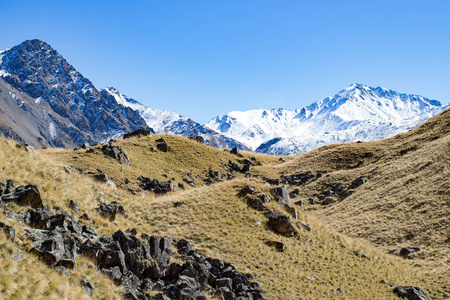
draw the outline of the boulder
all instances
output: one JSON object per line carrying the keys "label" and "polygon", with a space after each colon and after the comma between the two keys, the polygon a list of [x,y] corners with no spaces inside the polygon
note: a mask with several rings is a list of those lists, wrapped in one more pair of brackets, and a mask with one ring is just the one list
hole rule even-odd
{"label": "boulder", "polygon": [[274,196],[275,200],[284,204],[290,207],[292,206],[291,204],[290,197],[287,191],[284,187],[278,187],[270,189],[271,194]]}
{"label": "boulder", "polygon": [[103,203],[98,207],[96,209],[100,214],[101,215],[105,217],[109,217],[111,221],[115,220],[117,214],[119,214],[126,215],[125,211],[122,205],[120,205],[115,201],[113,201],[113,202],[109,204]]}
{"label": "boulder", "polygon": [[235,155],[239,154],[239,149],[236,147],[235,147],[231,149],[230,152],[232,154],[237,154]]}
{"label": "boulder", "polygon": [[116,185],[115,184],[110,177],[103,173],[99,174],[95,174],[94,176],[94,179],[99,182],[102,182],[110,186],[115,189],[116,189]]}
{"label": "boulder", "polygon": [[95,289],[94,286],[88,279],[84,278],[81,281],[80,279],[80,284],[83,289],[87,294],[88,296],[92,297],[93,293]]}
{"label": "boulder", "polygon": [[425,292],[421,289],[417,287],[409,286],[396,286],[393,291],[397,294],[402,297],[405,297],[410,300],[429,300],[429,298]]}
{"label": "boulder", "polygon": [[[13,191],[9,192],[2,195],[2,200],[5,202],[14,202],[20,205],[25,206],[30,206],[34,208],[43,208],[43,203],[41,199],[39,191],[36,185],[28,185],[24,186],[20,186]],[[10,190],[6,188],[5,192]]]}
{"label": "boulder", "polygon": [[205,141],[203,137],[199,135],[194,136],[188,137],[191,139],[199,143],[204,144],[205,144]]}
{"label": "boulder", "polygon": [[367,181],[367,178],[365,176],[361,176],[361,177],[356,178],[351,184],[349,188],[351,189],[355,189],[362,185],[363,184]]}
{"label": "boulder", "polygon": [[244,186],[241,190],[241,194],[243,195],[246,195],[254,193],[256,189],[254,188],[256,187],[249,185]]}
{"label": "boulder", "polygon": [[164,140],[166,139],[161,138],[156,140],[157,144],[156,146],[158,150],[164,152],[168,152],[170,149],[166,141]]}
{"label": "boulder", "polygon": [[141,128],[134,131],[126,133],[123,137],[123,139],[127,139],[133,137],[150,136],[151,136],[152,132],[152,131],[149,130],[144,128]]}
{"label": "boulder", "polygon": [[414,247],[405,247],[400,250],[400,256],[405,257],[405,258],[409,256],[412,252],[413,253],[420,251],[420,248]]}
{"label": "boulder", "polygon": [[73,200],[69,200],[69,205],[68,203],[69,208],[71,208],[74,213],[78,215],[80,214],[79,207],[78,203],[77,202]]}
{"label": "boulder", "polygon": [[105,155],[117,160],[121,163],[126,165],[129,166],[131,162],[130,158],[125,153],[120,146],[114,146],[111,142],[109,143],[104,145],[101,149],[101,150]]}
{"label": "boulder", "polygon": [[15,229],[11,226],[4,224],[6,223],[0,222],[0,229],[2,229],[10,241],[11,240],[13,243],[15,240]]}
{"label": "boulder", "polygon": [[286,215],[280,214],[276,214],[271,212],[267,214],[266,215],[268,219],[268,224],[271,229],[275,232],[281,235],[288,237],[298,236],[298,233],[295,228],[291,223],[289,219]]}
{"label": "boulder", "polygon": [[52,232],[47,230],[31,229],[26,230],[28,238],[32,240],[31,248],[31,252],[35,253],[45,262],[50,266],[54,266],[60,261],[63,256],[65,252],[64,243],[64,239],[61,233],[57,231]]}

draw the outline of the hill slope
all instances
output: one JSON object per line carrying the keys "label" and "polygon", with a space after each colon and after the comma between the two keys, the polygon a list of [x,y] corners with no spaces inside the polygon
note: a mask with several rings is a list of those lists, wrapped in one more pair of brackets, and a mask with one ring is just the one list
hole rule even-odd
{"label": "hill slope", "polygon": [[[2,183],[11,177],[16,184],[36,184],[46,205],[56,211],[65,211],[77,218],[69,204],[69,199],[78,202],[81,215],[87,213],[92,221],[80,220],[97,228],[100,235],[110,235],[120,229],[134,228],[140,233],[170,235],[176,240],[184,238],[194,245],[202,255],[220,258],[233,263],[259,283],[266,299],[398,299],[391,289],[396,285],[410,285],[422,287],[432,298],[443,299],[449,296],[446,258],[448,254],[442,244],[449,227],[444,217],[450,213],[442,187],[448,186],[447,165],[448,146],[449,110],[407,133],[384,141],[327,146],[296,157],[286,157],[286,162],[280,163],[277,157],[243,152],[242,157],[198,143],[187,138],[168,135],[159,135],[115,140],[112,145],[120,146],[132,162],[128,166],[104,154],[102,145],[75,151],[52,149],[29,152],[16,148],[13,143],[1,141],[0,156],[5,163],[0,173]],[[83,297],[78,281],[84,276],[95,284],[94,298],[113,297],[123,292],[97,271],[93,262],[83,256],[77,258],[77,270],[69,271],[70,275],[57,277],[60,286],[50,285],[36,294],[14,282],[34,282],[38,286],[47,285],[48,268],[43,264],[35,264],[36,272],[26,272],[28,264],[36,261],[36,255],[27,252],[28,243],[18,240],[14,243],[2,240],[5,246],[0,251],[3,268],[2,294],[20,297],[55,298],[76,293]],[[299,186],[286,182],[289,191],[300,188],[299,199],[313,198],[320,204],[320,195],[338,182],[348,186],[359,176],[365,175],[369,178],[344,199],[341,194],[329,195],[335,201],[328,206],[306,205],[297,208],[299,219],[289,218],[299,232],[299,237],[285,237],[271,230],[264,213],[251,208],[247,203],[250,198],[265,194],[272,202],[264,204],[266,209],[287,214],[284,207],[272,197],[265,177],[273,178],[308,172],[324,174]],[[405,229],[414,228],[412,243],[402,241],[404,227],[397,216],[402,215],[404,194],[411,189],[421,207],[410,206],[410,212],[422,216],[408,219],[404,222]],[[143,190],[140,175],[161,181],[169,181],[173,184],[184,183],[185,188],[159,196]],[[128,216],[119,215],[112,221],[101,217],[95,208],[100,204],[119,201]],[[401,246],[420,246],[419,256],[402,259],[397,254]],[[230,163],[242,165],[245,159],[255,162],[248,173],[230,172]],[[15,247],[24,250],[27,260],[18,263],[11,261],[8,251],[16,252]],[[107,174],[117,184],[117,189],[93,179],[98,174]],[[15,227],[21,240],[25,241],[21,224],[1,215],[3,221]],[[241,189],[250,183],[257,191],[249,198],[241,194]],[[164,138],[170,148],[166,153],[157,146]],[[418,171],[410,175],[395,172],[411,167]],[[332,227],[362,239],[355,240],[335,231]],[[23,209],[19,206],[8,203],[8,208],[18,213]],[[284,249],[281,253],[273,246],[274,242],[283,243]],[[444,172],[431,173],[438,165],[439,157]],[[299,221],[308,222],[312,231],[306,231]],[[190,187],[185,178],[192,178],[198,187]],[[429,159],[431,163],[424,163],[418,157]],[[395,255],[385,254],[391,249],[395,249]],[[381,247],[381,251],[363,240]],[[400,228],[396,230],[384,230],[384,228]],[[427,243],[424,236],[432,236]]]}

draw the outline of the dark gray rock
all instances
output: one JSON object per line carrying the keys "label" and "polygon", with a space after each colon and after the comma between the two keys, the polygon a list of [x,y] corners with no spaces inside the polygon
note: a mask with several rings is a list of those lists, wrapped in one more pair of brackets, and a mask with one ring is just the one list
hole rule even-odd
{"label": "dark gray rock", "polygon": [[60,261],[63,256],[65,252],[64,243],[64,239],[60,232],[56,231],[52,232],[47,230],[29,229],[25,231],[27,232],[28,238],[32,240],[31,248],[31,252],[35,253],[45,262],[50,266],[54,266]]}
{"label": "dark gray rock", "polygon": [[204,144],[205,144],[205,139],[201,136],[198,135],[189,137],[191,139],[199,143]]}
{"label": "dark gray rock", "polygon": [[2,229],[4,233],[5,233],[9,240],[11,240],[13,243],[15,240],[15,229],[11,226],[4,224],[6,223],[0,222],[0,229]]}
{"label": "dark gray rock", "polygon": [[79,206],[77,202],[73,200],[69,200],[69,208],[71,208],[74,213],[78,215],[80,214],[79,207]]}
{"label": "dark gray rock", "polygon": [[96,209],[100,214],[101,215],[105,217],[109,217],[111,221],[115,220],[117,214],[120,214],[126,216],[125,210],[124,209],[122,205],[115,201],[114,201],[109,204],[103,203],[98,207]]}
{"label": "dark gray rock", "polygon": [[266,243],[268,246],[275,247],[279,252],[283,252],[285,250],[285,246],[284,243],[276,241],[266,241]]}
{"label": "dark gray rock", "polygon": [[105,183],[110,186],[114,188],[115,190],[116,186],[115,184],[110,177],[103,173],[101,174],[96,174],[93,176],[96,181],[100,182]]}
{"label": "dark gray rock", "polygon": [[28,185],[26,186],[20,186],[10,193],[6,193],[2,195],[2,200],[5,202],[14,202],[20,205],[25,206],[30,206],[34,208],[43,208],[43,203],[41,199],[39,191],[36,185]]}
{"label": "dark gray rock", "polygon": [[268,213],[266,215],[268,219],[268,224],[271,229],[275,232],[281,235],[289,237],[298,236],[298,233],[294,227],[291,223],[288,217],[282,214]]}
{"label": "dark gray rock", "polygon": [[239,148],[235,147],[231,149],[230,152],[232,154],[239,154]]}
{"label": "dark gray rock", "polygon": [[292,206],[291,204],[290,197],[287,191],[284,187],[275,187],[277,188],[272,188],[270,191],[271,193],[274,197],[276,201],[280,202],[290,207]]}
{"label": "dark gray rock", "polygon": [[397,286],[393,289],[395,293],[402,297],[406,297],[409,300],[429,300],[429,298],[425,292],[421,289],[417,287],[407,286]]}
{"label": "dark gray rock", "polygon": [[334,202],[333,198],[329,198],[329,197],[325,199],[321,204],[322,205],[328,205]]}
{"label": "dark gray rock", "polygon": [[158,150],[163,152],[167,152],[171,149],[170,148],[165,140],[166,139],[161,138],[154,141],[158,144],[156,146]]}
{"label": "dark gray rock", "polygon": [[405,247],[400,250],[400,256],[407,258],[405,257],[407,257],[412,253],[419,252],[420,250],[420,248],[414,247]]}
{"label": "dark gray rock", "polygon": [[241,190],[241,194],[243,195],[246,195],[254,193],[256,189],[254,188],[256,187],[249,185],[244,186]]}
{"label": "dark gray rock", "polygon": [[105,155],[117,160],[121,163],[126,165],[129,166],[131,162],[130,158],[125,153],[120,146],[114,146],[111,142],[109,143],[104,145],[101,149],[101,150]]}
{"label": "dark gray rock", "polygon": [[128,139],[132,137],[150,136],[151,136],[152,132],[153,131],[143,128],[141,128],[134,131],[126,133],[123,137],[123,139]]}
{"label": "dark gray rock", "polygon": [[351,184],[349,188],[351,189],[355,189],[362,185],[363,184],[367,181],[367,178],[365,176],[361,176],[361,177],[356,178]]}
{"label": "dark gray rock", "polygon": [[84,278],[81,281],[80,279],[80,284],[85,292],[86,292],[88,296],[92,297],[93,293],[95,289],[94,286],[88,279]]}

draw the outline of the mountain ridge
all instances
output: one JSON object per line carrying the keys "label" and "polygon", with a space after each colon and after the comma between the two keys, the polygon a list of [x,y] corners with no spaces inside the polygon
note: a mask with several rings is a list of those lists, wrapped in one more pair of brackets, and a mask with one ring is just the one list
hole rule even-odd
{"label": "mountain ridge", "polygon": [[[27,143],[37,147],[47,146],[58,147],[73,147],[87,142],[93,144],[120,136],[129,131],[147,126],[145,122],[137,113],[130,109],[119,105],[104,98],[90,81],[80,73],[71,65],[54,49],[48,44],[39,40],[28,40],[18,45],[1,52],[0,71],[0,79],[6,83],[2,86],[6,93],[15,97],[16,104],[29,111],[40,112],[21,119],[21,115],[9,115],[3,113],[0,117],[17,119],[27,123],[26,127],[35,127],[37,123],[41,129],[31,138],[26,139]],[[23,136],[27,133],[13,122],[9,122],[9,127],[19,136]],[[27,96],[34,100],[24,101],[20,99]],[[45,114],[45,118],[38,117]]]}
{"label": "mountain ridge", "polygon": [[358,83],[350,86],[335,95],[313,103],[303,108],[287,110],[281,109],[260,109],[241,112],[235,111],[212,119],[205,125],[226,135],[245,143],[258,152],[273,154],[300,154],[326,144],[361,140],[366,141],[385,138],[408,130],[420,124],[449,106],[443,105],[438,100],[431,100],[421,96],[409,94],[402,94],[395,91],[380,87],[374,88]]}

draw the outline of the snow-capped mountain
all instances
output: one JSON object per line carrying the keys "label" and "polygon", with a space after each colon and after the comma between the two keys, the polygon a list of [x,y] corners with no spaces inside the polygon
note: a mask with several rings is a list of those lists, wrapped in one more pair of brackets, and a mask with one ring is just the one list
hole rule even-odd
{"label": "snow-capped mountain", "polygon": [[245,150],[249,150],[249,148],[237,141],[208,128],[188,118],[173,112],[151,108],[146,106],[131,98],[125,95],[113,87],[109,87],[100,91],[103,97],[107,99],[111,97],[118,103],[121,105],[132,109],[139,113],[142,118],[146,121],[148,127],[150,127],[157,133],[166,133],[184,136],[190,136],[201,135],[205,140],[205,144],[219,148],[230,148],[237,147]]}
{"label": "snow-capped mountain", "polygon": [[84,77],[55,50],[45,42],[38,40],[28,40],[18,45],[0,52],[0,130],[5,135],[30,144],[37,147],[48,146],[73,147],[86,142],[93,144],[120,136],[129,131],[147,126],[145,122],[136,111],[104,98],[89,80]]}
{"label": "snow-capped mountain", "polygon": [[242,112],[236,111],[214,118],[205,125],[245,144],[258,152],[289,155],[303,153],[327,144],[357,141],[367,141],[385,138],[408,130],[420,124],[448,107],[435,100],[430,100],[421,96],[404,94],[380,87],[374,88],[359,84],[354,84],[335,95],[314,103],[307,107],[300,109],[289,110],[277,109],[261,109]]}

